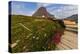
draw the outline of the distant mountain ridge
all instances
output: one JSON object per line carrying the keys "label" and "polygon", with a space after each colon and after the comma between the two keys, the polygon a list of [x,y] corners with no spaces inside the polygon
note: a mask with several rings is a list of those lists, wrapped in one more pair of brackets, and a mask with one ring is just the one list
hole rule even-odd
{"label": "distant mountain ridge", "polygon": [[66,18],[64,19],[75,21],[77,24],[78,20],[78,14],[75,14]]}
{"label": "distant mountain ridge", "polygon": [[70,19],[76,19],[74,20],[78,19],[78,14],[75,14],[71,16],[66,18]]}

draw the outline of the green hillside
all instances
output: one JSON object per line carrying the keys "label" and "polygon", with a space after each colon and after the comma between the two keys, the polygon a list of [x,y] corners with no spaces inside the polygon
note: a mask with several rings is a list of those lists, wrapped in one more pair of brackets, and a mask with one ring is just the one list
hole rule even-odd
{"label": "green hillside", "polygon": [[11,41],[10,45],[12,50],[12,52],[26,52],[30,51],[28,52],[33,51],[42,51],[51,50],[55,50],[56,46],[54,43],[50,43],[51,37],[54,36],[55,32],[53,32],[59,29],[60,30],[64,29],[63,28],[57,21],[53,21],[45,18],[41,18],[28,16],[16,15],[12,15],[11,18]]}

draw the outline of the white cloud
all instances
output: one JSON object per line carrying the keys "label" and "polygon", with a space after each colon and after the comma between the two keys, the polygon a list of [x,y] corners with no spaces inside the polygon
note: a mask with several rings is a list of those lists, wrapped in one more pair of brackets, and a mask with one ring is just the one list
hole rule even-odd
{"label": "white cloud", "polygon": [[46,7],[50,5],[51,5],[51,4],[39,3],[37,3],[37,8],[41,7],[44,6],[42,7]]}
{"label": "white cloud", "polygon": [[44,7],[51,5],[52,4],[43,4]]}
{"label": "white cloud", "polygon": [[52,14],[56,16],[58,18],[64,18],[70,16],[74,14],[77,14],[78,12],[78,7],[75,5],[65,5],[67,6],[62,6],[56,9],[53,9],[57,7],[53,7],[50,9],[49,7],[48,11]]}

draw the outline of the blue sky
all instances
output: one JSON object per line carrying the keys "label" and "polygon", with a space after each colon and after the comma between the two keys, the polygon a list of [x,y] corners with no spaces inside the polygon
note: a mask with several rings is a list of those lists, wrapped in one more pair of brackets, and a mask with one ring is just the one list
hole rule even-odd
{"label": "blue sky", "polygon": [[54,4],[46,3],[42,3],[28,2],[24,2],[16,1],[12,1],[11,4],[11,10],[12,10],[11,14],[20,15],[24,15],[33,16],[31,15],[35,13],[35,10],[36,12],[38,8],[42,6],[46,7],[47,10],[50,14],[55,15],[56,18],[64,18],[70,16],[74,14],[78,14],[78,7],[79,6],[75,5],[61,4]]}

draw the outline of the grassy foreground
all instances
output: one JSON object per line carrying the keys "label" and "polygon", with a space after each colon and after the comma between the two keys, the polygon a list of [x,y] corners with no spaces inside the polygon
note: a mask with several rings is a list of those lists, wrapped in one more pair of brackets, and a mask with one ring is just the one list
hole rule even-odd
{"label": "grassy foreground", "polygon": [[55,32],[54,31],[59,29],[63,29],[59,23],[57,22],[55,22],[45,18],[46,19],[35,17],[26,16],[18,15],[12,15],[11,18],[11,41],[10,45],[12,52],[26,52],[30,51],[28,52],[33,51],[42,51],[51,50],[55,50],[56,46],[54,43],[50,43],[51,37],[54,36]]}

